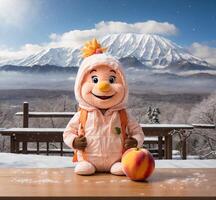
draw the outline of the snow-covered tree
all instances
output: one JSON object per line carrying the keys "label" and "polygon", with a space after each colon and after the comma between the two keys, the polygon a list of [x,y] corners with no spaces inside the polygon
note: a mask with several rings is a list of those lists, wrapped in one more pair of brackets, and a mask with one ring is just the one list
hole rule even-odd
{"label": "snow-covered tree", "polygon": [[[203,158],[216,158],[216,130],[214,129],[194,129],[192,134],[190,138],[189,145],[190,150],[196,154],[200,155]],[[200,103],[195,106],[191,111],[190,116],[188,121],[191,123],[210,124],[216,124],[216,93],[212,93],[209,97],[205,99]]]}

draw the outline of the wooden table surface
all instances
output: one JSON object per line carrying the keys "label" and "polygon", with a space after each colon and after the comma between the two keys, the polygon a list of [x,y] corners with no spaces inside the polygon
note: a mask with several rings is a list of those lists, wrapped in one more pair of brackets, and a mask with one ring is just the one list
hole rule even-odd
{"label": "wooden table surface", "polygon": [[160,199],[160,197],[165,197],[175,199],[177,197],[181,197],[181,199],[216,199],[216,168],[210,169],[179,169],[181,168],[174,169],[169,168],[161,169],[156,169],[154,173],[147,182],[135,182],[130,180],[124,176],[120,177],[109,174],[97,174],[93,176],[79,176],[74,173],[72,168],[66,168],[64,169],[0,169],[0,198],[9,197],[25,197],[29,196],[33,197],[74,197],[74,200],[77,196],[85,198],[98,197],[108,198],[113,197],[121,197],[127,199],[146,198],[151,199]]}

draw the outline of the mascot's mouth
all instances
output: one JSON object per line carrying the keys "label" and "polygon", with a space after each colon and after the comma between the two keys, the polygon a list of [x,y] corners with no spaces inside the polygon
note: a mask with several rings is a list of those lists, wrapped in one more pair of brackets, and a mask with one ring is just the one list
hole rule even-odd
{"label": "mascot's mouth", "polygon": [[104,100],[112,98],[114,95],[108,96],[103,96],[95,95],[95,94],[91,92],[92,94],[93,95],[98,98],[102,100]]}

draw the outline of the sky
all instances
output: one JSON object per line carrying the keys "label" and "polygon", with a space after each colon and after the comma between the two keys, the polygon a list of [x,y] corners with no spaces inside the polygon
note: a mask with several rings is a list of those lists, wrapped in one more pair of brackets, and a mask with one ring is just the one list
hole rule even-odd
{"label": "sky", "polygon": [[93,37],[100,37],[109,33],[122,33],[126,32],[143,33],[158,34],[163,36],[190,50],[194,55],[204,59],[211,63],[216,65],[216,0],[90,0],[92,1],[84,0],[0,0],[0,59],[11,57],[21,57],[39,51],[44,48],[64,46],[78,45]]}

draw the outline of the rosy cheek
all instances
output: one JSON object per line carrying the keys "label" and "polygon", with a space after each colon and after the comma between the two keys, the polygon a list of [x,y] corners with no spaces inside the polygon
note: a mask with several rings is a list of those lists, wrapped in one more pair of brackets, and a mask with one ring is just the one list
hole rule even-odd
{"label": "rosy cheek", "polygon": [[116,83],[117,84],[112,84],[112,86],[113,90],[117,93],[121,93],[124,92],[124,88],[122,84]]}
{"label": "rosy cheek", "polygon": [[84,83],[81,90],[82,92],[82,96],[84,96],[90,93],[94,87],[94,84],[92,83],[87,82],[85,83]]}

